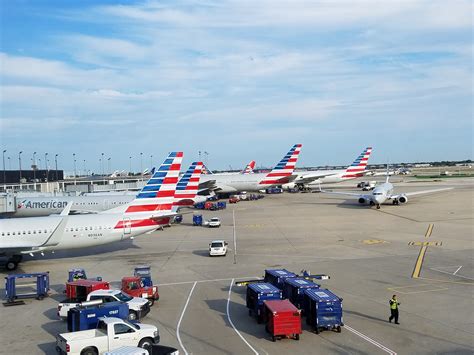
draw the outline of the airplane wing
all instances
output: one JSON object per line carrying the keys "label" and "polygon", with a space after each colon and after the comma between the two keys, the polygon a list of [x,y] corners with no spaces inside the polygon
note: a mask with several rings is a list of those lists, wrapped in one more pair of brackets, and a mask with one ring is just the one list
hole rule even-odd
{"label": "airplane wing", "polygon": [[358,198],[363,198],[367,199],[370,198],[371,195],[357,193],[345,192],[337,192],[326,190],[322,190],[319,185],[319,190],[322,194],[323,193],[334,195],[338,195],[345,196],[349,198],[360,199]]}
{"label": "airplane wing", "polygon": [[329,173],[321,174],[323,173],[319,174],[309,174],[303,175],[294,179],[293,182],[296,184],[309,184],[319,179],[329,176],[336,175],[336,173]]}
{"label": "airplane wing", "polygon": [[419,195],[432,193],[446,191],[454,189],[451,187],[448,188],[444,188],[427,190],[411,192],[403,193],[392,195],[389,197],[392,199],[397,199],[401,196],[415,196]]}
{"label": "airplane wing", "polygon": [[199,192],[204,191],[211,190],[215,190],[217,189],[216,180],[210,180],[203,182],[199,183]]}

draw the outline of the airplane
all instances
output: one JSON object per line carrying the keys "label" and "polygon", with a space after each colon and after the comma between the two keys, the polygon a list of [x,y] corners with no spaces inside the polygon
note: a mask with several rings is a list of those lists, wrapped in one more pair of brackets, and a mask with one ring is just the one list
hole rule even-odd
{"label": "airplane", "polygon": [[202,174],[205,175],[214,175],[212,176],[221,175],[227,175],[246,174],[252,174],[254,173],[254,169],[256,164],[254,160],[253,160],[249,162],[243,170],[237,173],[236,172],[218,173],[214,173],[211,171],[204,165]]}
{"label": "airplane", "polygon": [[352,164],[345,169],[329,170],[321,170],[306,172],[295,172],[296,178],[291,182],[282,186],[285,189],[291,189],[296,187],[302,190],[306,188],[313,189],[317,189],[320,184],[337,183],[353,179],[364,176],[367,172],[366,168],[367,168],[368,161],[372,152],[372,147],[367,147],[356,159]]}
{"label": "airplane", "polygon": [[279,163],[274,167],[270,173],[239,174],[221,175],[203,175],[201,178],[200,189],[200,193],[209,191],[220,194],[226,194],[244,191],[259,191],[270,187],[284,184],[290,182],[293,178],[293,174],[298,157],[302,147],[302,144],[295,144]]}
{"label": "airplane", "polygon": [[373,206],[375,205],[378,210],[381,205],[389,201],[391,201],[393,205],[406,204],[409,196],[414,196],[424,194],[445,191],[453,189],[451,188],[445,188],[428,190],[404,193],[393,193],[394,188],[393,184],[389,182],[389,175],[387,175],[385,183],[382,184],[374,188],[371,192],[367,194],[363,194],[346,192],[338,192],[322,190],[320,187],[320,192],[329,194],[338,195],[349,196],[347,197],[358,199],[358,203]]}
{"label": "airplane", "polygon": [[[122,193],[120,194],[108,192],[110,193],[90,194],[83,196],[63,196],[41,197],[26,197],[22,198],[16,197],[16,208],[15,212],[9,212],[2,215],[6,217],[30,217],[47,216],[53,214],[59,214],[67,206],[69,202],[73,202],[70,210],[70,214],[81,214],[96,213],[109,210],[119,211],[116,208],[120,206],[124,206],[131,202],[135,197],[137,193]],[[192,171],[196,170],[193,178],[199,182],[202,168],[202,162],[193,162],[186,173],[179,179],[177,194],[179,195],[179,188],[187,189],[187,202],[194,200],[194,203],[202,201],[204,197],[197,197],[197,186],[194,186],[195,180],[191,181],[186,179]],[[189,194],[194,193],[194,196]],[[188,186],[188,184],[195,187]]]}
{"label": "airplane", "polygon": [[73,202],[69,203],[60,215],[56,215],[18,219],[0,219],[0,255],[8,257],[5,266],[7,270],[15,270],[22,259],[23,255],[39,253],[43,256],[45,251],[50,251],[97,246],[131,238],[155,230],[161,226],[169,224],[170,220],[176,213],[172,211],[181,163],[183,156],[183,152],[172,152],[133,200],[126,205],[117,207],[117,211],[108,211],[95,214],[79,215],[68,215]]}
{"label": "airplane", "polygon": [[256,163],[253,159],[252,161],[249,162],[243,171],[241,171],[241,174],[253,174]]}

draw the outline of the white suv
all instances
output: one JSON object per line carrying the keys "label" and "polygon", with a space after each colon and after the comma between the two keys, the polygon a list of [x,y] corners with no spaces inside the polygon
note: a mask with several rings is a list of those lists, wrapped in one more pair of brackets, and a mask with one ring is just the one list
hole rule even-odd
{"label": "white suv", "polygon": [[227,252],[227,247],[228,243],[226,241],[222,240],[214,240],[216,241],[212,241],[209,245],[209,256],[225,256]]}

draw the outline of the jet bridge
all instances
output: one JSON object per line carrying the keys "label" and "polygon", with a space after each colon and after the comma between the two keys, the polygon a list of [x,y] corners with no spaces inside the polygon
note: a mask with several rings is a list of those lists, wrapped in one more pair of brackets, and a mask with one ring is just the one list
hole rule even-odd
{"label": "jet bridge", "polygon": [[17,207],[15,194],[7,193],[5,194],[1,194],[0,197],[0,215],[3,214],[15,213]]}

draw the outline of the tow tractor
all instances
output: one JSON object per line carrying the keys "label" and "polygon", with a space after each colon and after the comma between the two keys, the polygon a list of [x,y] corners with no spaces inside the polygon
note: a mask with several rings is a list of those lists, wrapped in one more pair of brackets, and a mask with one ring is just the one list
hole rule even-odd
{"label": "tow tractor", "polygon": [[151,270],[150,266],[143,265],[135,267],[133,277],[123,277],[121,290],[131,296],[135,297],[139,297],[143,298],[148,299],[150,307],[151,305],[152,307],[155,301],[159,300],[158,286],[154,285],[151,276]]}

